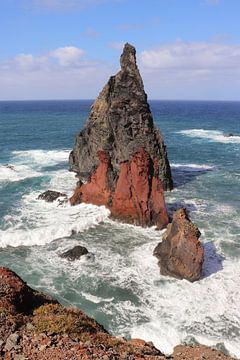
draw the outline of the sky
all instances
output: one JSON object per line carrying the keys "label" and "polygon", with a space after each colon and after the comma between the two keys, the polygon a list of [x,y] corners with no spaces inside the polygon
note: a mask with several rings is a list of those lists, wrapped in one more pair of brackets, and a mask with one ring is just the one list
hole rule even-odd
{"label": "sky", "polygon": [[150,99],[209,100],[240,100],[240,0],[0,0],[0,100],[67,99],[94,99],[108,79],[119,70],[119,58],[124,43],[128,42],[136,47],[138,65],[144,81],[146,91]]}

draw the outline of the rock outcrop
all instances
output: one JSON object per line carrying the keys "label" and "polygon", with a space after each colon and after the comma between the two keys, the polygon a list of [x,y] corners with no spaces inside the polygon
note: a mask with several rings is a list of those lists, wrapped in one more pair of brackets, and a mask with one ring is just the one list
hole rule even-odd
{"label": "rock outcrop", "polygon": [[80,201],[106,206],[110,209],[113,216],[122,220],[145,226],[160,224],[160,228],[168,223],[164,199],[163,190],[171,190],[173,186],[171,172],[163,139],[161,134],[154,124],[141,77],[136,62],[136,52],[133,46],[126,44],[121,57],[121,69],[116,75],[112,76],[101,92],[93,105],[88,119],[84,128],[77,137],[75,146],[70,155],[70,167],[85,184],[79,186],[71,201],[72,205]]}
{"label": "rock outcrop", "polygon": [[204,250],[199,240],[200,232],[196,226],[189,219],[185,209],[178,209],[173,215],[173,221],[169,224],[165,233],[164,233],[162,242],[158,244],[154,251],[154,254],[159,260],[160,271],[162,275],[172,276],[179,279],[186,279],[192,282],[198,280],[201,275],[202,266],[204,258]]}
{"label": "rock outcrop", "polygon": [[48,190],[42,193],[38,196],[38,200],[45,200],[47,202],[52,202],[56,200],[61,197],[65,199],[67,202],[67,195],[63,193],[56,191],[50,190]]}
{"label": "rock outcrop", "polygon": [[168,359],[177,360],[188,360],[202,357],[206,360],[231,360],[219,351],[203,346],[177,346],[172,356],[165,356],[151,344],[139,339],[133,339],[129,341],[120,337],[116,338],[112,336],[100,325],[93,319],[89,317],[80,310],[75,308],[66,308],[50,297],[31,289],[13,272],[6,268],[0,268],[0,359],[5,360],[13,359],[18,360],[47,360],[81,359],[116,360],[164,360]]}
{"label": "rock outcrop", "polygon": [[60,255],[60,257],[68,259],[69,261],[73,261],[79,259],[80,259],[80,257],[89,253],[87,249],[87,248],[79,245],[67,251]]}

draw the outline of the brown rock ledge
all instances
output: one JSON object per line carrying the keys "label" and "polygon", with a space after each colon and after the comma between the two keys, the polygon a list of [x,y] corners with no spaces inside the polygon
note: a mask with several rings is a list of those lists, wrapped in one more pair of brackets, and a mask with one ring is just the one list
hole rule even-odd
{"label": "brown rock ledge", "polygon": [[116,338],[107,333],[105,329],[93,319],[89,317],[80,310],[75,308],[65,308],[55,300],[48,296],[33,290],[13,272],[6,268],[0,267],[0,360],[50,360],[76,359],[89,360],[93,359],[104,360],[138,360],[142,359],[155,360],[165,360],[169,359],[178,360],[203,359],[208,360],[226,360],[231,358],[218,351],[204,346],[180,346],[176,347],[172,356],[165,356],[151,344],[139,339],[128,341],[123,338]]}

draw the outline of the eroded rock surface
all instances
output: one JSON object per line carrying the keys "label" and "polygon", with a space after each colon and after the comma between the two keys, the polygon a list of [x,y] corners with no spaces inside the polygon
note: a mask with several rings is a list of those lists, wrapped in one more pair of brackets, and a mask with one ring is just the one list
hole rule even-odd
{"label": "eroded rock surface", "polygon": [[121,221],[137,225],[146,226],[156,225],[160,229],[164,228],[168,223],[168,216],[165,204],[163,188],[161,181],[155,175],[157,172],[158,162],[155,158],[153,161],[149,155],[142,146],[139,151],[133,155],[130,161],[126,161],[121,163],[119,175],[115,182],[115,186],[111,187],[112,181],[112,164],[108,153],[104,151],[99,151],[98,154],[100,163],[95,171],[92,175],[87,183],[80,186],[76,190],[70,201],[72,205],[83,202],[98,205],[105,205],[111,212],[112,217]]}
{"label": "eroded rock surface", "polygon": [[154,254],[159,260],[160,271],[162,275],[172,276],[181,279],[186,279],[192,282],[197,280],[201,277],[202,266],[204,258],[204,250],[199,240],[200,232],[196,226],[189,219],[185,209],[180,209],[173,213],[173,221],[169,224],[165,233],[164,233],[162,242],[158,244],[154,251]]}

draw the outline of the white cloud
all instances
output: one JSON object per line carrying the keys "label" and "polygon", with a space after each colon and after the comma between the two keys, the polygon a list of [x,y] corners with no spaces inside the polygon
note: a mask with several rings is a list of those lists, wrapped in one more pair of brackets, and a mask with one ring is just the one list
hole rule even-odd
{"label": "white cloud", "polygon": [[100,62],[88,59],[83,49],[70,46],[58,48],[39,56],[35,56],[31,54],[19,54],[14,58],[6,61],[0,64],[0,76],[1,80],[0,87],[0,99],[29,99],[86,98],[91,98],[97,94],[114,70],[110,67]]}
{"label": "white cloud", "polygon": [[49,53],[50,56],[57,59],[60,65],[65,66],[76,66],[80,65],[80,61],[81,61],[83,56],[85,55],[85,51],[81,49],[75,47],[69,46],[65,47],[62,47],[58,48],[53,51]]}
{"label": "white cloud", "polygon": [[239,69],[240,61],[240,45],[233,45],[217,43],[197,42],[184,42],[180,41],[175,43],[162,45],[156,49],[143,51],[141,54],[141,61],[143,66],[150,69],[178,69],[182,71],[189,70],[206,70],[213,71],[221,69]]}
{"label": "white cloud", "polygon": [[188,42],[178,41],[174,43],[165,44],[153,49],[142,51],[139,63],[146,85],[146,89],[149,89],[153,98],[198,99],[225,99],[238,98],[240,91],[240,44],[229,44],[205,42]]}
{"label": "white cloud", "polygon": [[[163,44],[156,48],[145,50],[137,54],[139,66],[149,98],[162,99],[239,99],[240,89],[240,45],[209,42],[188,42],[178,41],[170,44]],[[39,56],[31,54],[21,54],[0,64],[0,99],[17,99],[84,98],[95,98],[104,85],[112,74],[116,73],[118,67],[95,60],[89,59],[83,49],[71,46],[66,46],[55,49]],[[120,48],[118,42],[115,47]]]}

